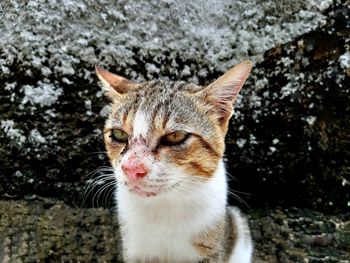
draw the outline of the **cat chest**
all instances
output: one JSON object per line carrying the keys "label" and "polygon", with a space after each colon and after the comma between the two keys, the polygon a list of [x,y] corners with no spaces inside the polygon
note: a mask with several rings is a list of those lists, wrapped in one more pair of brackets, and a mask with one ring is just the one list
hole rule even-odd
{"label": "cat chest", "polygon": [[126,229],[124,237],[124,245],[126,245],[126,249],[128,256],[132,259],[144,260],[155,259],[159,260],[161,262],[199,261],[200,256],[192,243],[192,235],[188,232],[174,228],[170,226],[166,229],[161,228],[163,227],[144,226],[141,228],[133,226],[135,227]]}

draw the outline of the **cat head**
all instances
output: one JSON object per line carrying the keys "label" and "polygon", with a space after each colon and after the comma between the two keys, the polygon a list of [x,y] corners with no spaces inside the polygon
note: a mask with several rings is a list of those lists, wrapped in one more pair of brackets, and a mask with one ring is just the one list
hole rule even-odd
{"label": "cat head", "polygon": [[153,81],[141,83],[136,83],[114,74],[96,66],[96,72],[103,85],[106,96],[111,100],[111,111],[105,125],[104,138],[108,155],[115,172],[119,185],[140,196],[154,196],[167,193],[175,192],[175,190],[184,189],[195,182],[202,183],[211,178],[216,170],[225,150],[224,140],[233,110],[233,106],[238,94],[250,72],[252,64],[249,60],[237,65],[211,84],[205,87],[183,82]]}

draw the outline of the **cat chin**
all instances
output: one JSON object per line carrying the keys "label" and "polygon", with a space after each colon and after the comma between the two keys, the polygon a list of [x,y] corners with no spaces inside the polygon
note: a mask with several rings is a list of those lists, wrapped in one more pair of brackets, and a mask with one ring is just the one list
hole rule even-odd
{"label": "cat chin", "polygon": [[132,187],[134,188],[129,188],[130,191],[138,195],[145,197],[153,197],[158,195],[160,193],[155,192],[151,192],[145,191],[141,188],[137,186]]}
{"label": "cat chin", "polygon": [[158,189],[155,189],[155,188],[151,190],[146,188],[139,184],[125,181],[121,180],[123,181],[118,181],[119,185],[119,187],[124,189],[124,190],[132,195],[145,198],[149,198],[157,196],[162,192]]}
{"label": "cat chin", "polygon": [[180,184],[179,183],[175,183],[169,186],[165,186],[153,188],[152,190],[145,188],[139,185],[131,185],[129,184],[124,182],[125,183],[118,184],[120,185],[119,187],[124,189],[124,191],[132,195],[132,196],[144,198],[151,199],[155,198],[156,199],[160,197],[166,198],[172,195],[172,191],[177,188]]}

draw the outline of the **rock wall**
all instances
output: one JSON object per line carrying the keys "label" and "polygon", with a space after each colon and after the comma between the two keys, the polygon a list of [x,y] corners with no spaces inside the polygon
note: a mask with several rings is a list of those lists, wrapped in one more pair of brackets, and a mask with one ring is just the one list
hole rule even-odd
{"label": "rock wall", "polygon": [[[333,213],[350,209],[350,136],[350,48],[350,22],[345,17],[350,15],[349,6],[327,11],[329,18],[326,25],[297,37],[292,41],[271,49],[264,54],[264,61],[256,66],[254,73],[248,82],[248,88],[243,91],[242,100],[236,107],[236,113],[228,139],[227,155],[231,174],[241,182],[243,191],[251,191],[250,202],[261,207],[265,205],[277,204],[286,206],[295,205],[299,207],[308,207]],[[232,180],[232,188],[237,184]]]}
{"label": "rock wall", "polygon": [[[41,200],[23,201],[0,201],[0,261],[5,263],[10,262],[122,262],[120,258],[121,254],[116,221],[110,210],[100,208],[79,209],[70,207],[62,203],[46,199]],[[250,215],[250,224],[255,245],[255,263],[315,263],[319,262],[334,263],[350,263],[349,253],[350,249],[350,228],[349,213],[336,216],[327,216],[307,210],[290,209],[286,210],[277,209],[271,210],[266,209],[262,212],[256,211]],[[8,211],[5,215],[2,211]]]}
{"label": "rock wall", "polygon": [[254,70],[238,101],[227,142],[227,164],[232,178],[230,187],[252,207],[283,205],[294,205],[332,212],[347,211],[350,206],[349,126],[350,98],[349,92],[350,64],[349,1],[324,0],[316,1],[219,1],[192,1],[188,3],[173,0],[163,1],[113,1],[101,0],[57,1],[15,1],[5,0],[0,3],[0,135],[0,197],[4,199],[34,198],[38,196],[57,198],[73,205],[81,205],[81,196],[89,182],[93,185],[87,192],[85,205],[109,206],[110,188],[99,194],[94,179],[101,174],[93,170],[108,163],[103,148],[101,131],[103,124],[105,103],[93,72],[93,64],[99,64],[132,79],[140,81],[156,78],[180,79],[204,84],[213,80],[238,61],[249,58],[255,62]]}

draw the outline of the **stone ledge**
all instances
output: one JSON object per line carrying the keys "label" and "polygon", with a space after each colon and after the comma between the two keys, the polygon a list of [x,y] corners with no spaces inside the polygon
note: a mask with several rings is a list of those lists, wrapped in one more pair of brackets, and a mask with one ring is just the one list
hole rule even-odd
{"label": "stone ledge", "polygon": [[[112,209],[94,208],[79,209],[71,207],[59,201],[45,199],[29,201],[10,201],[0,200],[0,262],[7,262],[120,262],[119,243],[117,234],[118,229]],[[349,263],[350,235],[350,214],[340,214],[336,216],[322,214],[308,210],[292,208],[267,210],[263,212],[256,210],[249,211],[250,224],[255,245],[256,263],[273,263],[308,262]]]}

